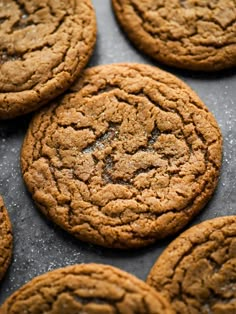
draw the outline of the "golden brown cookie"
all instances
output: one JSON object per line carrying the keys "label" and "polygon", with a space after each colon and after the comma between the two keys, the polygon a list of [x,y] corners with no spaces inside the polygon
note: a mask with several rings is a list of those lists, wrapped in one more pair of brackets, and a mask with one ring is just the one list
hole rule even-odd
{"label": "golden brown cookie", "polygon": [[90,0],[70,0],[66,1],[60,0],[56,1],[48,0],[34,0],[30,1],[24,0],[1,0],[0,5],[0,119],[12,118],[32,111],[38,108],[60,94],[69,87],[87,63],[92,52],[96,36],[96,24],[94,10]]}
{"label": "golden brown cookie", "polygon": [[35,278],[25,285],[6,300],[2,307],[2,314],[23,314],[21,313],[34,314],[46,313],[55,314],[78,314],[82,313],[91,314],[110,314],[115,313],[134,314],[174,314],[168,302],[150,287],[140,280],[125,272],[111,266],[96,264],[81,264],[55,270]]}
{"label": "golden brown cookie", "polygon": [[132,42],[142,51],[159,61],[176,67],[194,70],[209,71],[214,71],[236,66],[236,5],[235,0],[216,0],[212,1],[198,0],[173,0],[169,1],[157,0],[112,0],[115,13],[119,22]]}
{"label": "golden brown cookie", "polygon": [[221,217],[206,221],[193,227],[182,234],[168,246],[159,258],[148,276],[147,283],[152,286],[170,301],[177,314],[189,314],[231,314],[236,313],[236,216],[230,216],[226,217]]}
{"label": "golden brown cookie", "polygon": [[21,156],[22,171],[25,182],[36,203],[43,213],[60,226],[82,240],[109,247],[124,248],[145,246],[159,239],[175,233],[185,226],[203,207],[212,195],[217,182],[221,161],[222,140],[219,128],[212,115],[193,91],[177,78],[154,67],[138,64],[103,65],[86,70],[82,78],[59,100],[36,115],[29,127],[23,146]]}
{"label": "golden brown cookie", "polygon": [[2,198],[0,195],[0,280],[2,279],[10,263],[12,254],[13,242],[12,230],[10,220]]}

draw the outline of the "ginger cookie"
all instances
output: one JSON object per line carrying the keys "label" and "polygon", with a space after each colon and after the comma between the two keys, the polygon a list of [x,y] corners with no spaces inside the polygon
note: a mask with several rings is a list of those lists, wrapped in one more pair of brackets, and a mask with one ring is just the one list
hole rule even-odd
{"label": "ginger cookie", "polygon": [[206,314],[210,313],[219,314],[230,314],[236,313],[236,216],[229,216],[227,217],[221,217],[206,221],[189,229],[172,242],[162,254],[159,258],[148,276],[147,283],[152,286],[170,301],[176,313],[187,314]]}
{"label": "ginger cookie", "polygon": [[191,70],[212,71],[219,70],[236,66],[236,5],[235,0],[216,0],[212,1],[194,0],[174,0],[170,1],[150,0],[112,0],[114,9],[117,19],[129,38],[139,49],[153,58],[168,65]]}
{"label": "ginger cookie", "polygon": [[10,220],[2,198],[0,195],[0,280],[2,279],[10,263],[12,254],[13,242],[12,232]]}
{"label": "ginger cookie", "polygon": [[61,313],[76,314],[82,313],[91,314],[131,313],[139,314],[173,314],[171,307],[165,299],[151,287],[135,277],[125,272],[111,266],[96,264],[80,264],[58,269],[35,278],[25,285],[6,300],[1,309],[3,314],[19,314],[24,313],[33,314],[44,313],[57,314]]}
{"label": "ginger cookie", "polygon": [[81,240],[109,247],[121,248],[140,247],[175,233],[185,226],[203,207],[212,195],[216,185],[221,164],[222,137],[219,128],[211,113],[191,89],[174,76],[151,66],[138,64],[115,64],[96,67],[86,70],[81,78],[63,97],[47,108],[43,108],[32,120],[23,144],[21,155],[22,173],[27,186],[38,206],[46,216]]}
{"label": "ginger cookie", "polygon": [[96,36],[96,27],[95,14],[90,0],[75,0],[63,1],[41,0],[43,1],[34,0],[30,1],[24,0],[1,0],[0,5],[0,119],[12,118],[32,111],[59,95],[69,87],[87,63],[92,52]]}

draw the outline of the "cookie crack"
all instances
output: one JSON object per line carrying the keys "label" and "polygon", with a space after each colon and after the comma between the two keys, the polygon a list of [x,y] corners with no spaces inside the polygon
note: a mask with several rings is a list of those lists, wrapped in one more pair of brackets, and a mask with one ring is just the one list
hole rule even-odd
{"label": "cookie crack", "polygon": [[[129,0],[129,4],[133,9],[137,17],[139,17],[141,22],[140,25],[145,32],[155,39],[161,40],[165,46],[169,41],[178,43],[179,41],[183,45],[185,45],[185,38],[190,40],[195,36],[200,34],[197,29],[189,35],[182,34],[177,37],[168,32],[165,32],[166,40],[161,39],[162,35],[161,31],[158,27],[154,27],[143,15],[148,11],[143,11],[134,1]],[[211,48],[213,47],[220,50],[221,49],[235,44],[234,40],[230,42],[223,41],[225,42],[218,42],[220,41],[213,42],[209,44],[202,42],[198,44],[196,42],[193,46],[200,47],[207,47]],[[235,24],[235,19],[231,20],[226,25],[222,25],[214,16],[211,20],[207,19],[204,19],[205,22],[213,23],[219,27],[224,32]],[[187,49],[184,54],[182,50],[182,55],[190,55],[194,56],[196,54]],[[197,22],[203,20],[203,16],[196,16],[196,21],[193,22],[197,25]],[[124,11],[120,2],[119,1],[120,8],[119,9],[121,15]],[[161,5],[153,11],[159,11],[163,6]],[[206,59],[210,58],[210,54],[204,58]],[[150,25],[153,30],[152,30],[147,26]],[[160,54],[157,51],[156,54]],[[118,2],[118,0],[115,1]],[[148,10],[151,11],[151,9]]]}
{"label": "cookie crack", "polygon": [[[188,238],[188,240],[191,244],[191,247],[187,250],[185,251],[183,255],[182,254],[176,263],[173,268],[173,272],[172,275],[168,276],[168,278],[170,281],[174,279],[173,278],[178,267],[180,267],[180,265],[185,257],[192,255],[195,250],[197,249],[200,244],[203,244],[207,242],[212,241],[210,238],[213,233],[219,229],[214,228],[209,234],[208,233],[206,239],[202,242],[198,243],[198,242],[195,243],[190,240],[190,238]],[[226,237],[229,238],[230,238],[230,236]]]}

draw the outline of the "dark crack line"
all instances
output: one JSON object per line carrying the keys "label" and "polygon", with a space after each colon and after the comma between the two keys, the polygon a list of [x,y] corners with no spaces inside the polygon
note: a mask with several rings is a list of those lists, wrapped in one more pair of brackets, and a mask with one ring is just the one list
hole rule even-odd
{"label": "dark crack line", "polygon": [[[147,34],[156,39],[158,39],[157,38],[161,40],[161,33],[158,29],[154,32],[151,31],[146,27],[147,21],[143,15],[144,14],[139,7],[135,3],[130,0],[129,3],[130,5],[133,9],[136,15],[140,18],[142,22],[140,25]],[[230,43],[221,43],[217,42],[219,43],[206,44],[202,43],[195,46],[214,47],[215,49],[219,49],[235,44],[234,42]],[[228,28],[229,28],[235,24],[235,20],[229,22],[227,26],[223,27],[216,19],[212,20],[205,20],[206,22],[213,23],[219,26],[224,33]],[[187,38],[191,38],[198,34],[198,32],[196,32],[187,37],[185,36],[182,37],[177,39],[170,36],[170,34],[166,33],[164,34],[168,36],[168,40],[172,41],[173,42],[182,42],[183,44],[183,39]],[[201,21],[203,17],[199,16],[201,17],[197,17],[197,19],[195,22],[196,25],[197,21]]]}

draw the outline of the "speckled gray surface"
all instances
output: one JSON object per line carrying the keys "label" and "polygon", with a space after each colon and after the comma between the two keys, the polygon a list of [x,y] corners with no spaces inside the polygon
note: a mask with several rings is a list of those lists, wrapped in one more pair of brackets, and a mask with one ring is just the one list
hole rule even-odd
{"label": "speckled gray surface", "polygon": [[[25,187],[21,177],[19,161],[21,145],[31,116],[27,116],[10,121],[0,122],[0,192],[3,196],[13,224],[14,236],[14,254],[12,263],[4,279],[0,285],[0,304],[14,291],[35,276],[56,268],[76,263],[82,263],[93,262],[110,264],[132,273],[142,279],[145,278],[157,257],[170,241],[170,239],[166,240],[144,249],[133,251],[123,252],[105,249],[82,243],[52,224],[39,213]],[[235,69],[215,74],[200,74],[159,66],[175,74],[189,84],[199,95],[214,115],[220,125],[224,139],[224,157],[220,181],[214,197],[205,209],[194,220],[191,224],[196,224],[201,221],[223,215],[231,215],[236,213],[236,183],[235,179],[236,175],[236,73]],[[110,0],[93,0],[97,12],[98,30],[97,47],[89,66],[118,62],[138,62],[159,65],[136,51],[120,30],[113,15]]]}

